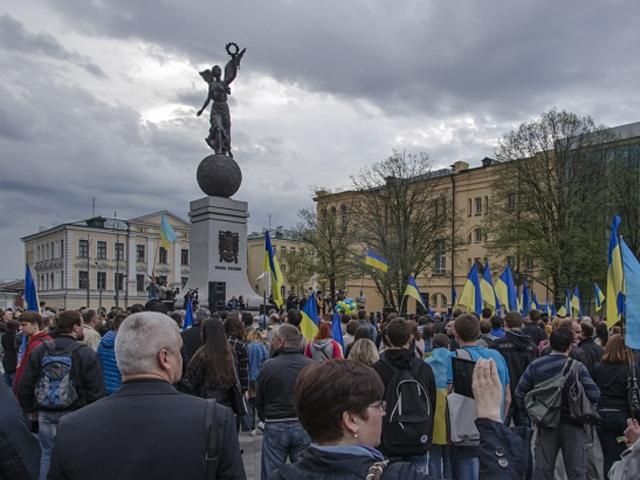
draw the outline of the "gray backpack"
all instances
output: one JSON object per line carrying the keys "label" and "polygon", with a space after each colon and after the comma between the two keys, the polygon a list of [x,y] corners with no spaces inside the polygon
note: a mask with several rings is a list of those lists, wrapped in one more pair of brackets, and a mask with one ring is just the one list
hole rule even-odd
{"label": "gray backpack", "polygon": [[[457,446],[480,446],[480,434],[475,424],[475,420],[477,419],[475,399],[466,396],[455,392],[453,392],[447,395],[447,413],[449,436],[451,444]],[[457,349],[455,355],[459,358],[467,360],[472,360],[470,353],[463,349]]]}
{"label": "gray backpack", "polygon": [[524,402],[525,408],[529,416],[534,423],[543,427],[550,428],[555,428],[560,425],[561,411],[563,397],[566,382],[575,364],[574,360],[569,358],[560,373],[549,379],[542,382],[526,394]]}

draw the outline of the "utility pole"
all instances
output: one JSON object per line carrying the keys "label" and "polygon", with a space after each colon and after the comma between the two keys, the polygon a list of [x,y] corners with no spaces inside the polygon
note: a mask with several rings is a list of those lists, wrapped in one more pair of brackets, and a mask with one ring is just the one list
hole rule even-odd
{"label": "utility pole", "polygon": [[114,220],[116,231],[116,247],[115,245],[116,261],[115,287],[115,305],[117,309],[119,306],[119,286],[120,288],[119,281],[120,281],[119,268],[120,253],[119,244],[119,233],[117,217],[117,213],[118,212],[114,211]]}
{"label": "utility pole", "polygon": [[90,252],[90,236],[91,235],[87,234],[87,289],[86,293],[87,307],[88,309],[90,306]]}

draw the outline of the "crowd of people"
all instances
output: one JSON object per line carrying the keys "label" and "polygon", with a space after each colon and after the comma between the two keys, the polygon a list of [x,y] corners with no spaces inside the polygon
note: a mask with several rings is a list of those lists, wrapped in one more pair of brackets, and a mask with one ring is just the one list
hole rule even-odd
{"label": "crowd of people", "polygon": [[192,325],[183,329],[184,311],[167,312],[167,303],[153,297],[145,304],[107,311],[89,309],[34,312],[8,309],[0,313],[3,378],[0,387],[0,479],[168,479],[173,478],[246,479],[238,432],[262,436],[260,475],[262,479],[552,479],[564,474],[569,479],[640,479],[640,394],[636,374],[639,358],[625,346],[621,328],[608,328],[601,318],[549,318],[534,309],[524,317],[516,311],[500,317],[487,309],[478,316],[455,308],[449,315],[381,315],[360,310],[354,315],[341,315],[342,339],[333,338],[331,317],[322,318],[313,339],[301,334],[302,315],[297,304],[287,311],[258,314],[234,309],[216,312],[200,307],[194,311]]}

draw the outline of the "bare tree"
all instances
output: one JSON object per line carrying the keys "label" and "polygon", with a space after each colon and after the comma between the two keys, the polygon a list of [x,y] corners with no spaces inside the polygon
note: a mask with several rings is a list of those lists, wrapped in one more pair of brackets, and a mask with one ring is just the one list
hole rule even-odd
{"label": "bare tree", "polygon": [[448,238],[451,198],[445,194],[426,154],[414,155],[403,153],[394,153],[391,157],[364,169],[359,175],[352,177],[352,182],[357,194],[351,205],[349,216],[354,226],[354,235],[360,245],[373,250],[390,261],[388,272],[384,273],[371,269],[367,269],[386,305],[399,310],[409,275],[420,275],[432,266],[436,252],[440,251]]}
{"label": "bare tree", "polygon": [[523,124],[504,135],[497,149],[497,159],[502,162],[494,186],[494,208],[489,222],[490,248],[501,255],[512,254],[516,256],[515,272],[520,270],[522,258],[534,261],[541,278],[550,278],[557,297],[566,288],[578,283],[584,292],[591,292],[591,281],[602,280],[606,258],[606,235],[607,211],[604,196],[606,184],[606,149],[602,147],[611,140],[611,135],[604,128],[595,124],[592,118],[552,109],[539,118]]}
{"label": "bare tree", "polygon": [[304,293],[304,288],[313,275],[317,273],[318,268],[316,256],[313,253],[311,247],[300,247],[293,249],[289,249],[283,252],[282,256],[287,267],[285,278],[290,285],[293,286],[297,294],[300,295]]}

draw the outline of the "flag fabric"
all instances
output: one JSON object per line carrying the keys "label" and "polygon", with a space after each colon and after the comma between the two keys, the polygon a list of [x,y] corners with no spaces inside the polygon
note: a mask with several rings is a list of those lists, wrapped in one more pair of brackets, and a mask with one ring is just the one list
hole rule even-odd
{"label": "flag fabric", "polygon": [[595,310],[596,312],[600,312],[602,308],[602,306],[605,300],[605,297],[603,293],[598,285],[594,283],[594,290]]}
{"label": "flag fabric", "polygon": [[528,315],[531,309],[531,297],[530,292],[525,279],[523,282],[522,299],[521,312],[524,316]]}
{"label": "flag fabric", "polygon": [[315,292],[312,292],[308,297],[301,312],[302,320],[300,324],[301,333],[308,342],[312,342],[318,331],[319,322],[317,304]]}
{"label": "flag fabric", "polygon": [[623,295],[623,269],[619,243],[618,234],[621,218],[616,215],[613,219],[609,241],[608,256],[607,291],[606,297],[608,300],[606,303],[606,320],[607,326],[611,327],[620,320],[622,311]]}
{"label": "flag fabric", "polygon": [[333,339],[338,342],[341,346],[344,353],[344,343],[342,333],[341,320],[340,315],[336,307],[336,309],[332,318],[332,323],[331,327],[332,335]]}
{"label": "flag fabric", "polygon": [[542,304],[540,304],[535,293],[535,292],[532,291],[532,301],[534,306],[537,311],[542,312],[544,311],[543,308]]}
{"label": "flag fabric", "polygon": [[423,307],[425,311],[429,310],[425,304],[420,293],[416,282],[414,277],[410,274],[408,281],[404,294],[404,296],[408,296],[413,298]]}
{"label": "flag fabric", "polygon": [[572,316],[572,300],[571,302],[572,297],[572,293],[569,289],[565,289],[565,301],[564,305],[565,311],[566,311],[568,316]]}
{"label": "flag fabric", "polygon": [[567,311],[564,305],[562,305],[557,311],[557,315],[561,317],[566,317],[567,315]]}
{"label": "flag fabric", "polygon": [[466,307],[469,312],[474,312],[478,315],[480,315],[483,307],[482,298],[478,268],[476,263],[474,263],[469,273],[458,302],[458,304]]}
{"label": "flag fabric", "polygon": [[175,231],[169,222],[165,214],[163,214],[161,218],[160,232],[161,238],[161,242],[164,248],[168,250],[171,244],[175,243],[177,239],[177,235]]}
{"label": "flag fabric", "polygon": [[484,304],[485,304],[494,311],[498,309],[499,305],[494,288],[490,269],[488,260],[487,259],[484,269],[482,277],[480,281],[482,300]]}
{"label": "flag fabric", "polygon": [[498,279],[495,285],[495,291],[500,305],[506,312],[517,310],[517,294],[513,277],[513,274],[510,265],[507,264],[504,270]]}
{"label": "flag fabric", "polygon": [[264,270],[270,273],[271,281],[272,279],[271,291],[275,305],[279,308],[281,308],[283,304],[281,289],[283,282],[283,278],[275,253],[272,247],[269,231],[265,231],[265,247]]}
{"label": "flag fabric", "polygon": [[640,263],[626,243],[622,238],[620,241],[621,257],[623,265],[623,269],[625,286],[625,322],[626,326],[625,343],[627,347],[634,349],[640,349]]}
{"label": "flag fabric", "polygon": [[29,265],[26,265],[25,276],[25,286],[24,295],[26,303],[27,310],[30,311],[39,312],[39,303],[38,299],[37,290]]}
{"label": "flag fabric", "polygon": [[183,324],[183,331],[184,331],[193,326],[193,310],[192,301],[190,296],[187,296],[185,309],[186,309],[185,318]]}
{"label": "flag fabric", "polygon": [[366,254],[365,260],[365,264],[377,269],[381,271],[386,273],[388,270],[388,261],[384,258],[373,251],[374,250],[369,249]]}
{"label": "flag fabric", "polygon": [[582,316],[581,307],[581,302],[579,289],[576,284],[573,294],[571,298],[571,310],[574,317],[578,318]]}

